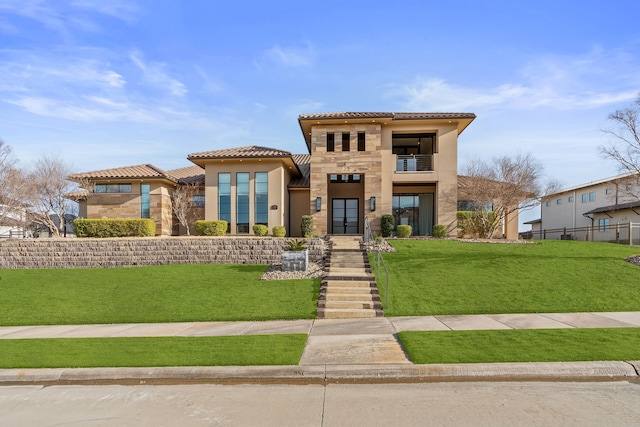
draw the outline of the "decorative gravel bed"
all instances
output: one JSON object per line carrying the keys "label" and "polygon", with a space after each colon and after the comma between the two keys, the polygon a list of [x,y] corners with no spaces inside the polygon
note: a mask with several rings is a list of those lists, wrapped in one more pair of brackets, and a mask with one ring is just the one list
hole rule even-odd
{"label": "decorative gravel bed", "polygon": [[263,280],[278,280],[295,279],[318,278],[323,276],[323,269],[320,263],[309,263],[308,267],[306,271],[296,271],[288,272],[282,271],[280,264],[274,264],[270,266],[260,279]]}
{"label": "decorative gravel bed", "polygon": [[640,266],[640,255],[635,255],[633,256],[628,257],[624,260],[626,261],[633,264]]}

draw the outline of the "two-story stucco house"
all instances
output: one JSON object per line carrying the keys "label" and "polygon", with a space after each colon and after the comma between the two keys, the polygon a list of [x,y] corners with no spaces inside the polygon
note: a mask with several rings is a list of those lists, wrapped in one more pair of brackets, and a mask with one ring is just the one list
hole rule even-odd
{"label": "two-story stucco house", "polygon": [[414,235],[430,235],[436,223],[455,227],[457,203],[457,155],[458,137],[475,118],[474,113],[417,113],[343,112],[300,115],[298,119],[308,154],[295,154],[275,148],[252,146],[192,153],[187,157],[195,166],[169,171],[165,171],[152,165],[142,165],[75,174],[70,179],[90,182],[92,190],[85,198],[80,198],[82,216],[89,218],[122,217],[147,217],[156,220],[158,235],[180,234],[171,210],[171,194],[177,186],[192,182],[201,185],[202,190],[197,196],[199,205],[204,207],[200,218],[210,220],[224,219],[229,222],[229,234],[252,234],[252,225],[284,226],[290,236],[300,236],[302,215],[314,216],[314,234],[363,234],[364,218],[368,218],[374,231],[379,233],[382,214],[394,214],[397,224],[411,224]]}
{"label": "two-story stucco house", "polygon": [[[532,225],[533,237],[561,238],[587,240],[614,240],[611,236],[615,231],[615,224],[640,223],[640,199],[638,195],[638,177],[634,174],[628,173],[584,184],[561,190],[544,198],[541,207],[541,219],[528,222]],[[565,233],[564,229],[570,230]]]}

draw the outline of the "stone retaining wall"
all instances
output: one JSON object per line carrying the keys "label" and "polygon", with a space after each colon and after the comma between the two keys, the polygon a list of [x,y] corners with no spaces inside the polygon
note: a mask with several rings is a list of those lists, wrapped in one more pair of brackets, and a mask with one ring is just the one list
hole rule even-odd
{"label": "stone retaining wall", "polygon": [[[0,268],[82,268],[121,267],[149,265],[182,264],[204,264],[208,263],[229,264],[280,264],[282,251],[288,239],[267,237],[237,237],[162,237],[140,238],[107,238],[103,239],[85,238],[50,239],[19,239],[0,241]],[[309,251],[309,262],[317,262],[323,260],[326,248],[324,239],[307,239]]]}

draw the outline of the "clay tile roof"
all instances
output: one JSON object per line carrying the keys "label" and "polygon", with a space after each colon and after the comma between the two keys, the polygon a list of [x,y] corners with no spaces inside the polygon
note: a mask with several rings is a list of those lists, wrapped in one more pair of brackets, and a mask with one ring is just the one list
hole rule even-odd
{"label": "clay tile roof", "polygon": [[177,179],[180,184],[187,184],[204,185],[205,177],[205,173],[204,169],[196,165],[185,167],[168,171],[168,173],[176,179]]}
{"label": "clay tile roof", "polygon": [[299,115],[299,120],[341,119],[375,118],[391,118],[395,120],[437,119],[475,118],[477,116],[473,113],[464,113],[442,112],[438,113],[416,112],[333,112],[328,113],[306,114]]}
{"label": "clay tile roof", "polygon": [[76,201],[85,200],[88,196],[89,192],[85,189],[80,189],[65,194],[64,197],[71,200]]}
{"label": "clay tile roof", "polygon": [[288,185],[288,188],[310,188],[310,162],[311,156],[308,154],[293,154],[293,160],[302,174],[301,178],[292,179]]}
{"label": "clay tile roof", "polygon": [[178,180],[172,176],[162,169],[161,169],[150,164],[141,164],[143,165],[138,165],[109,169],[73,174],[68,177],[71,180],[77,181],[83,179],[117,179],[122,178],[149,179],[153,178],[170,180],[174,182]]}
{"label": "clay tile roof", "polygon": [[299,115],[299,120],[331,119],[356,118],[392,118],[395,113],[385,112],[330,112],[326,113],[308,114],[303,114]]}
{"label": "clay tile roof", "polygon": [[233,148],[225,149],[194,153],[188,154],[188,159],[206,159],[229,158],[242,158],[287,157],[292,157],[291,153],[287,151],[267,147],[257,146],[245,146]]}

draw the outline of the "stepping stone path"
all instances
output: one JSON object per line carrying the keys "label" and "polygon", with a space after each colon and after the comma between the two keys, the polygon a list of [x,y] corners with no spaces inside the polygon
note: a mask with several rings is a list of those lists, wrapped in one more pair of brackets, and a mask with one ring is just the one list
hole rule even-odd
{"label": "stepping stone path", "polygon": [[321,287],[318,306],[318,318],[335,319],[383,317],[383,313],[379,295],[374,276],[371,272],[366,250],[362,248],[362,236],[331,236],[330,241],[329,256],[325,264],[325,273]]}

